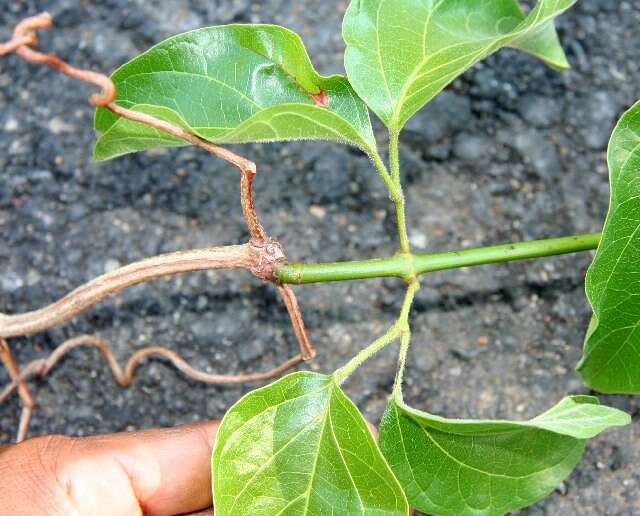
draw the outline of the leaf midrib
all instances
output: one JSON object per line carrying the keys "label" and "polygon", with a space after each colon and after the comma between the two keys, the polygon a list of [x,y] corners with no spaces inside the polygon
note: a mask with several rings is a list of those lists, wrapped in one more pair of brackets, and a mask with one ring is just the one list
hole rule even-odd
{"label": "leaf midrib", "polygon": [[219,451],[222,456],[230,446],[230,445],[235,444],[235,440],[233,440],[233,436],[248,424],[263,414],[267,411],[281,406],[293,401],[308,397],[318,393],[327,388],[326,384],[320,388],[300,395],[285,399],[283,401],[269,406],[265,409],[255,414],[247,420],[243,421],[241,425],[234,429],[231,435],[226,441],[222,450]]}
{"label": "leaf midrib", "polygon": [[190,76],[204,79],[208,81],[220,84],[252,104],[256,107],[261,110],[266,108],[249,97],[243,92],[237,89],[223,81],[207,74],[198,74],[196,73],[178,70],[158,70],[158,71],[134,73],[126,77],[121,84],[126,84],[131,79],[138,77],[151,76],[165,74],[172,74]]}
{"label": "leaf midrib", "polygon": [[290,439],[266,460],[251,476],[246,482],[244,486],[234,498],[230,510],[230,514],[234,514],[233,510],[236,504],[243,494],[250,486],[259,474],[269,467],[280,453],[286,449],[302,435],[309,430],[312,423],[315,423],[318,418],[317,416],[306,424]]}
{"label": "leaf midrib", "polygon": [[[326,426],[326,420],[329,409],[332,392],[328,392],[328,399],[323,413],[322,414],[322,425],[320,433],[319,431],[318,441],[315,452],[315,457],[310,475],[308,487],[304,494],[306,498],[303,514],[307,514],[315,477],[317,470],[317,466],[320,453],[320,449]],[[332,382],[327,385],[326,389],[332,389]]]}
{"label": "leaf midrib", "polygon": [[352,475],[348,465],[343,454],[341,446],[338,440],[334,430],[331,412],[331,405],[333,398],[333,392],[332,392],[329,399],[329,413],[328,417],[329,427],[331,430],[331,436],[334,442],[339,455],[343,464],[348,477],[353,488],[357,496],[361,511],[364,516],[365,512],[364,504],[358,488]]}
{"label": "leaf midrib", "polygon": [[386,0],[380,0],[376,14],[376,33],[377,55],[382,77],[384,82],[386,92],[390,103],[393,104],[393,100],[386,75],[386,71],[383,65],[382,61],[381,48],[380,37],[379,24],[380,12]]}
{"label": "leaf midrib", "polygon": [[[368,153],[374,152],[374,148],[372,147],[371,143],[364,139],[359,130],[343,117],[333,111],[325,110],[309,104],[300,104],[306,107],[314,109],[322,109],[322,112],[338,118],[346,124],[355,134],[356,140],[352,141],[352,144],[357,144],[364,151]],[[254,114],[239,125],[215,140],[219,141],[223,141],[236,134],[240,134],[253,124],[267,124],[263,121],[252,121],[252,118],[261,116],[264,112],[272,108],[282,108],[287,106],[284,104],[269,107],[260,112]],[[273,118],[284,116],[295,116],[303,119],[312,124],[320,127],[335,135],[337,140],[342,141],[348,141],[342,133],[334,128],[295,111],[285,111],[283,112],[274,114]],[[299,104],[293,103],[288,103],[287,105],[295,106]],[[279,132],[272,128],[273,132],[277,134]],[[240,127],[246,123],[247,127]]]}
{"label": "leaf midrib", "polygon": [[[493,41],[490,45],[484,46],[476,52],[472,52],[456,59],[461,60],[471,58],[475,61],[477,57],[491,50],[495,46],[496,50],[507,45],[509,41],[519,38],[540,22],[541,10],[536,13],[536,17],[528,24],[526,16],[514,30],[501,36],[481,38],[473,41],[467,41],[441,48],[431,55],[427,56],[425,41],[429,23],[433,14],[442,4],[444,0],[439,0],[429,12],[425,21],[425,27],[423,35],[423,57],[405,81],[399,97],[395,103],[392,98],[387,84],[385,70],[382,64],[379,39],[379,22],[376,18],[376,36],[378,44],[378,61],[384,79],[392,109],[391,127],[395,130],[400,129],[400,117],[404,103],[410,98],[437,81],[433,81],[424,87],[408,96],[408,91],[414,83],[420,70],[430,61],[445,52],[457,47],[471,44],[476,45],[481,45],[486,41]],[[452,62],[448,62],[428,71],[431,73],[439,68],[449,66]],[[381,0],[381,6],[385,0]],[[558,4],[556,0],[555,10]]]}
{"label": "leaf midrib", "polygon": [[[453,461],[461,467],[469,469],[478,473],[492,477],[505,478],[512,480],[522,480],[537,475],[554,468],[563,462],[564,457],[558,462],[554,464],[535,471],[526,475],[516,476],[489,472],[467,464],[458,459],[452,455],[435,440],[424,425],[415,417],[409,413],[404,412],[405,415],[416,423],[434,445]],[[582,440],[569,436],[558,434],[576,441],[580,441]],[[533,430],[550,431],[547,430],[529,427]]]}

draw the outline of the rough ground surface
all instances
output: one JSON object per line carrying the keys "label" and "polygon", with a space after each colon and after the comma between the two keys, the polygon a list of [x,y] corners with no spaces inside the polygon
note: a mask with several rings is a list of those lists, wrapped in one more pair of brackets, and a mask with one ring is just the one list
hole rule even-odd
{"label": "rough ground surface", "polygon": [[[504,50],[467,74],[408,125],[402,148],[412,242],[416,249],[434,250],[599,230],[607,207],[608,193],[604,150],[615,119],[640,95],[640,5],[634,1],[584,0],[558,23],[574,70],[556,74],[524,54]],[[0,61],[0,278],[0,312],[13,313],[40,307],[106,270],[160,252],[243,241],[247,236],[237,203],[238,179],[235,169],[196,150],[148,153],[98,165],[91,162],[92,111],[85,101],[90,88],[11,57]],[[574,372],[590,312],[583,293],[583,276],[591,256],[584,255],[434,274],[424,279],[412,318],[414,341],[406,389],[408,401],[421,409],[453,417],[523,418],[535,415],[568,393],[587,393]],[[46,334],[10,342],[22,363],[48,353],[63,339],[88,331],[112,341],[121,360],[152,341],[175,347],[194,365],[218,372],[268,369],[295,352],[294,339],[273,290],[241,272],[185,276],[133,289]],[[394,252],[394,227],[390,203],[366,159],[354,151],[332,144],[292,143],[241,149],[261,166],[256,188],[259,209],[269,230],[284,243],[291,258],[301,260],[337,260],[389,255]],[[0,37],[5,39],[18,19],[47,7],[56,18],[57,29],[43,37],[43,45],[78,65],[108,71],[174,32],[233,21],[281,23],[302,33],[316,66],[325,73],[342,71],[340,23],[346,0],[313,1],[181,0],[79,2],[67,0],[47,2],[0,0]],[[189,381],[159,360],[139,368],[136,385],[125,391],[116,385],[97,351],[77,350],[46,379],[32,384],[40,406],[31,425],[32,435],[54,432],[81,435],[217,418],[250,387],[207,387]],[[382,332],[394,320],[403,293],[399,281],[373,281],[298,288],[312,338],[321,352],[311,369],[330,372]],[[522,514],[640,515],[640,425],[609,432],[592,442],[578,470],[555,493]],[[380,416],[393,380],[395,351],[390,348],[349,381],[348,392],[372,420]],[[0,442],[12,440],[20,409],[15,398],[0,408]],[[602,396],[603,401],[638,415],[640,403],[628,396]]]}

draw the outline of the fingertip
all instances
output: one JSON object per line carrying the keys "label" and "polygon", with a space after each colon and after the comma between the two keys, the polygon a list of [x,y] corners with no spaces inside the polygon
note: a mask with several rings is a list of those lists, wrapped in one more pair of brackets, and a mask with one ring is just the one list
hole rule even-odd
{"label": "fingertip", "polygon": [[107,454],[111,455],[121,466],[129,478],[138,500],[145,514],[153,515],[168,514],[183,514],[206,508],[211,506],[211,473],[210,460],[212,448],[219,425],[218,421],[208,421],[184,425],[172,428],[146,430],[89,438],[86,445]]}

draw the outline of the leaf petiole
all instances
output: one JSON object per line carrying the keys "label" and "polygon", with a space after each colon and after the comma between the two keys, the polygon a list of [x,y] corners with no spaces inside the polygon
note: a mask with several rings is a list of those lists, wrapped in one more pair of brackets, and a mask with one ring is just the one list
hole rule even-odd
{"label": "leaf petiole", "polygon": [[389,172],[386,166],[377,151],[373,151],[368,154],[373,163],[379,175],[387,187],[389,191],[390,195],[393,201],[395,193],[395,185]]}
{"label": "leaf petiole", "polygon": [[420,287],[419,281],[415,280],[410,283],[407,290],[399,317],[396,321],[386,333],[377,339],[370,345],[361,351],[346,364],[333,373],[334,380],[337,384],[341,384],[358,368],[367,360],[391,343],[409,333],[409,313],[416,293]]}
{"label": "leaf petiole", "polygon": [[400,403],[403,403],[402,386],[407,356],[411,340],[411,331],[407,324],[406,330],[402,333],[401,340],[397,371],[392,393],[393,399]]}
{"label": "leaf petiole", "polygon": [[389,191],[390,197],[395,206],[397,224],[399,240],[400,252],[406,254],[410,252],[410,246],[407,231],[405,217],[405,201],[402,187],[400,179],[400,175],[398,151],[398,136],[391,134],[390,145],[390,158],[391,174],[377,153],[371,153],[370,156],[380,176],[386,185]]}
{"label": "leaf petiole", "polygon": [[395,131],[390,131],[389,154],[389,158],[391,170],[391,175],[395,188],[393,200],[395,204],[397,225],[400,247],[400,251],[405,254],[410,254],[410,245],[407,232],[405,210],[405,201],[400,173],[399,152],[399,132]]}

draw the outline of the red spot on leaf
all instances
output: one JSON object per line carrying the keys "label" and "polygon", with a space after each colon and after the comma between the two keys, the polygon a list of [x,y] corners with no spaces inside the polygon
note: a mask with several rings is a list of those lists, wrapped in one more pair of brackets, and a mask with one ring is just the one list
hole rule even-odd
{"label": "red spot on leaf", "polygon": [[317,106],[323,108],[329,108],[329,99],[327,93],[323,90],[321,90],[317,93],[310,93],[310,96]]}

